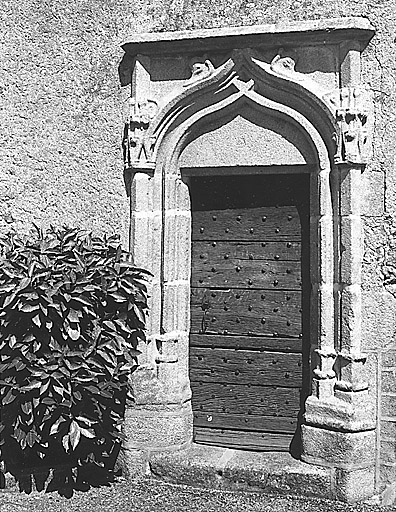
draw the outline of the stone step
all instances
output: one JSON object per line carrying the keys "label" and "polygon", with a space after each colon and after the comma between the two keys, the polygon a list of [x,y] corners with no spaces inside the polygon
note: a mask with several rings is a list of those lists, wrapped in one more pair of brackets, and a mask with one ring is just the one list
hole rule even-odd
{"label": "stone step", "polygon": [[333,490],[333,470],[308,464],[295,459],[288,452],[256,452],[240,450],[197,444],[192,444],[189,448],[179,451],[163,453],[150,454],[150,468],[151,474],[154,478],[169,482],[213,489],[252,491],[273,494],[294,495],[334,499]]}

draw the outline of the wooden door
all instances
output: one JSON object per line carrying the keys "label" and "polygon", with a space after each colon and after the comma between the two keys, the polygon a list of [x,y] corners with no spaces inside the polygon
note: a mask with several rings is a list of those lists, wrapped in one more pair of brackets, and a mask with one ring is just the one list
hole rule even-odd
{"label": "wooden door", "polygon": [[303,375],[306,367],[308,341],[304,332],[309,320],[308,294],[309,290],[309,181],[305,175],[191,178],[192,209],[192,263],[191,296],[190,375],[193,396],[194,428],[194,442],[257,450],[288,450],[297,428],[302,398]]}

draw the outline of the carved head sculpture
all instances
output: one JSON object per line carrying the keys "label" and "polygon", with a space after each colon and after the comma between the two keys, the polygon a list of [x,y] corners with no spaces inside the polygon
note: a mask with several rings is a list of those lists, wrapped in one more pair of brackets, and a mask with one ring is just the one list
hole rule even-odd
{"label": "carved head sculpture", "polygon": [[271,69],[279,74],[289,74],[295,72],[295,67],[297,60],[297,56],[296,51],[292,49],[288,49],[280,48],[277,54],[274,58],[271,63]]}
{"label": "carved head sculpture", "polygon": [[141,114],[143,116],[147,119],[150,120],[154,118],[156,114],[158,109],[158,105],[157,102],[151,99],[148,99],[140,104]]}
{"label": "carved head sculpture", "polygon": [[141,123],[147,125],[149,124],[150,120],[154,118],[156,114],[158,109],[158,105],[156,101],[149,99],[138,101],[134,98],[129,99],[129,122],[136,123]]}
{"label": "carved head sculpture", "polygon": [[186,85],[208,77],[214,71],[214,67],[211,61],[207,58],[207,54],[202,57],[194,57],[190,60],[189,65],[192,75],[186,83]]}

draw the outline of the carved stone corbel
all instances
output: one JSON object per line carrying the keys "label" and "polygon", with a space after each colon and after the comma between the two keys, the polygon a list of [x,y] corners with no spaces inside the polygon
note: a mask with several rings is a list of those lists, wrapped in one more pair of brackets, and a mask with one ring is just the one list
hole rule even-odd
{"label": "carved stone corbel", "polygon": [[325,95],[323,99],[330,107],[334,114],[339,130],[335,136],[337,149],[334,159],[336,164],[348,163],[351,164],[367,164],[371,152],[372,132],[373,127],[372,102],[371,92],[366,89],[358,87],[347,87],[336,90],[329,94]]}
{"label": "carved stone corbel", "polygon": [[158,105],[156,101],[152,99],[147,99],[139,101],[132,97],[129,106],[128,118],[125,125],[123,142],[124,158],[124,170],[138,169],[145,173],[147,168],[149,173],[154,166],[150,161],[152,156],[155,138],[147,134],[151,121],[155,116],[158,110]]}

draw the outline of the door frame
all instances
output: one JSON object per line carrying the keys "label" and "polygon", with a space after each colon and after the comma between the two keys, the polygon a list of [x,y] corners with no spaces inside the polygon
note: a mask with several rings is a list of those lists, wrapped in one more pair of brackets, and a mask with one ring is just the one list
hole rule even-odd
{"label": "door frame", "polygon": [[[209,130],[212,124],[227,124],[232,116],[249,106],[262,120],[271,115],[301,134],[310,149],[311,209],[310,221],[311,231],[311,396],[306,399],[302,440],[304,460],[328,466],[328,446],[346,432],[357,433],[356,442],[344,457],[354,461],[362,438],[375,439],[375,419],[368,416],[358,400],[345,413],[345,402],[356,396],[347,393],[367,392],[368,384],[360,377],[367,357],[361,353],[361,283],[362,238],[359,201],[361,173],[367,158],[368,136],[351,142],[344,113],[352,108],[361,113],[369,100],[352,86],[328,94],[290,68],[290,57],[279,52],[270,65],[261,61],[248,49],[237,49],[225,63],[216,68],[207,59],[202,62],[200,75],[195,76],[160,105],[157,114],[151,120],[145,133],[144,157],[132,162],[128,146],[126,162],[131,175],[131,251],[136,264],[148,267],[154,276],[150,288],[149,347],[142,347],[141,370],[135,377],[137,395],[149,380],[156,391],[150,401],[159,419],[164,408],[175,407],[174,421],[183,421],[184,443],[192,442],[191,394],[188,375],[188,358],[191,246],[191,216],[188,186],[182,177],[192,170],[182,170],[180,162],[184,149]],[[146,60],[137,57],[136,67],[147,82]],[[364,130],[365,135],[370,132],[372,116],[360,117],[370,120]]]}

